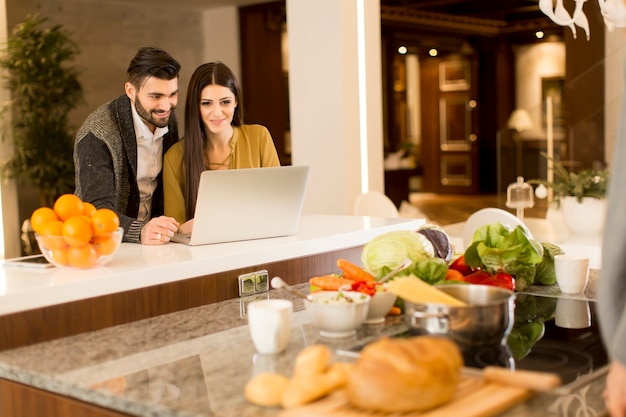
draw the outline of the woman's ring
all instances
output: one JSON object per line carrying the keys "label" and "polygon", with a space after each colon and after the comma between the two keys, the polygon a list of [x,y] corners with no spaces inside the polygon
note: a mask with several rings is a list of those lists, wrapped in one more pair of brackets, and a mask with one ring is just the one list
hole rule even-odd
{"label": "woman's ring", "polygon": [[157,240],[159,240],[160,242],[162,235],[161,233],[157,233]]}

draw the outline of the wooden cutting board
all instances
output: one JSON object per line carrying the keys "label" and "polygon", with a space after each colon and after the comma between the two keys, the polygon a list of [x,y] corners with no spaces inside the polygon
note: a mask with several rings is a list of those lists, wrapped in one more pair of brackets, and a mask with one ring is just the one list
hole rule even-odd
{"label": "wooden cutting board", "polygon": [[529,398],[533,394],[530,390],[493,383],[470,377],[462,377],[455,396],[450,402],[431,410],[421,413],[387,413],[367,411],[356,408],[348,403],[344,390],[335,391],[328,396],[305,406],[284,410],[280,413],[278,417],[317,417],[321,416],[330,417],[448,417],[452,416],[475,417],[487,417],[494,416]]}

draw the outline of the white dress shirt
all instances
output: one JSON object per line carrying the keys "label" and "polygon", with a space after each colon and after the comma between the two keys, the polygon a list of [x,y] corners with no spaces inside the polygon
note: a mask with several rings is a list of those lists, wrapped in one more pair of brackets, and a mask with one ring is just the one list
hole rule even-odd
{"label": "white dress shirt", "polygon": [[139,116],[134,105],[131,106],[137,144],[137,180],[140,196],[140,203],[138,216],[138,220],[146,221],[150,219],[152,199],[153,194],[158,184],[157,178],[162,169],[163,157],[163,137],[168,131],[168,127],[160,128],[156,128],[153,134],[147,125]]}

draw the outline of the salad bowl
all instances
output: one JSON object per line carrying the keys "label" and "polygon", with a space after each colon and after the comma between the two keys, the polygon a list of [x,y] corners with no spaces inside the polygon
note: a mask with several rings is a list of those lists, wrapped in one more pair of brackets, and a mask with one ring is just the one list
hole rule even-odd
{"label": "salad bowl", "polygon": [[377,291],[371,298],[369,307],[366,319],[364,323],[367,324],[377,324],[384,323],[386,315],[394,304],[397,298],[396,294],[384,290],[382,291]]}
{"label": "salad bowl", "polygon": [[369,309],[371,297],[367,294],[357,292],[340,290],[338,291],[319,291],[311,294],[312,300],[304,300],[305,306],[312,323],[317,329],[322,337],[337,338],[349,337],[355,334],[357,329],[363,324],[367,317]]}

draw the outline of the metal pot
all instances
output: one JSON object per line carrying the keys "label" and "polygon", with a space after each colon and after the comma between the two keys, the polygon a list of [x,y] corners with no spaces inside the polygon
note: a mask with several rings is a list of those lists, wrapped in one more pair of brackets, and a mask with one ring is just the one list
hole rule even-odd
{"label": "metal pot", "polygon": [[513,326],[514,312],[514,292],[493,286],[468,284],[460,285],[442,285],[437,287],[442,291],[465,302],[467,306],[462,307],[431,303],[417,304],[405,301],[405,319],[413,334],[423,334],[447,336],[456,342],[459,347],[464,350],[483,347],[504,345]]}

